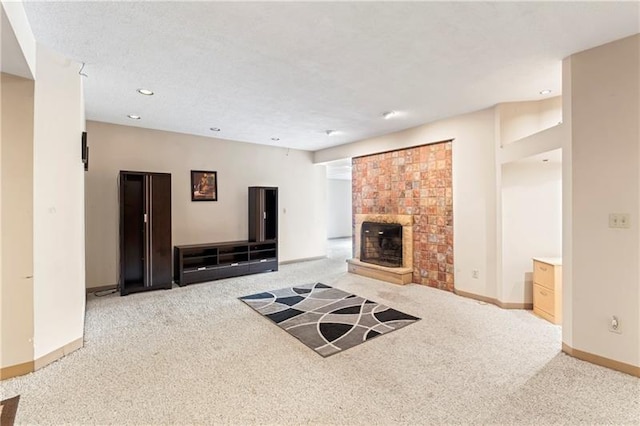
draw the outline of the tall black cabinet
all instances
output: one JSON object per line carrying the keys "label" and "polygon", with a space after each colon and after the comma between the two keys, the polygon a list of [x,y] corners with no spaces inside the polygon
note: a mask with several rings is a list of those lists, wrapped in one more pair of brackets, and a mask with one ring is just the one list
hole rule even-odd
{"label": "tall black cabinet", "polygon": [[171,175],[167,173],[157,173],[121,171],[119,176],[120,226],[120,292],[122,296],[135,292],[159,289],[168,289],[172,287],[171,202]]}
{"label": "tall black cabinet", "polygon": [[278,232],[278,187],[249,187],[249,241],[258,242],[277,240]]}

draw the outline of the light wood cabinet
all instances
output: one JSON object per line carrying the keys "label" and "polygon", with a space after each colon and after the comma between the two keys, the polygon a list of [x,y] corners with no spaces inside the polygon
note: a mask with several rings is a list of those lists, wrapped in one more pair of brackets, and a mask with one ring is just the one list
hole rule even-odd
{"label": "light wood cabinet", "polygon": [[555,324],[561,324],[562,320],[562,263],[560,258],[533,258],[533,310],[535,314]]}

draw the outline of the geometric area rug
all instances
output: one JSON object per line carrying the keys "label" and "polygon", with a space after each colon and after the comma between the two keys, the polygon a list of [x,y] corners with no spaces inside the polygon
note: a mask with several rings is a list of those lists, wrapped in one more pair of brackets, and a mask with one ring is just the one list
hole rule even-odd
{"label": "geometric area rug", "polygon": [[325,358],[381,335],[399,329],[420,319],[364,298],[321,283],[313,283],[259,293],[238,298],[267,318]]}
{"label": "geometric area rug", "polygon": [[20,396],[18,395],[14,397],[0,401],[0,426],[13,426],[17,410],[18,404]]}

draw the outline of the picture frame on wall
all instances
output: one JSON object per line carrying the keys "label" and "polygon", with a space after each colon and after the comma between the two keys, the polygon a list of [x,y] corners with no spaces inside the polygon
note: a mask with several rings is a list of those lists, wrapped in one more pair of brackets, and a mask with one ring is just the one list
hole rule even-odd
{"label": "picture frame on wall", "polygon": [[217,184],[217,172],[215,171],[191,170],[191,201],[218,201]]}

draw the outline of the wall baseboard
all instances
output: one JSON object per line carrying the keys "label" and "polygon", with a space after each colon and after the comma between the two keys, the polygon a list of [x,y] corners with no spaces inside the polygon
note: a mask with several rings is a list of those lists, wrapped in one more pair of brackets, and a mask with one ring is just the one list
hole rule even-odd
{"label": "wall baseboard", "polygon": [[279,265],[283,265],[297,263],[309,261],[319,260],[327,258],[327,256],[317,256],[315,257],[304,258],[289,260],[285,261],[281,261],[280,260]]}
{"label": "wall baseboard", "polygon": [[533,303],[526,303],[510,302],[506,302],[498,301],[498,306],[504,309],[512,309],[529,310],[533,310]]}
{"label": "wall baseboard", "polygon": [[0,381],[14,377],[25,375],[40,369],[65,356],[83,347],[83,338],[81,337],[33,361],[11,366],[0,368]]}
{"label": "wall baseboard", "polygon": [[573,348],[563,342],[562,345],[562,351],[568,355],[587,362],[618,371],[637,377],[640,377],[640,366],[636,366],[611,359]]}
{"label": "wall baseboard", "polygon": [[493,304],[503,309],[510,309],[533,310],[533,303],[525,303],[507,302],[503,302],[495,298],[493,298],[459,290],[454,288],[453,293],[460,296]]}
{"label": "wall baseboard", "polygon": [[107,285],[103,286],[93,287],[86,288],[86,294],[88,295],[95,292],[110,290],[113,290],[117,288],[117,287],[116,283],[112,285]]}
{"label": "wall baseboard", "polygon": [[4,380],[10,378],[24,375],[30,373],[34,371],[34,361],[30,361],[25,363],[24,363],[6,367],[0,368],[0,380]]}
{"label": "wall baseboard", "polygon": [[38,370],[67,355],[83,347],[83,337],[75,340],[35,360],[34,361],[34,370]]}

